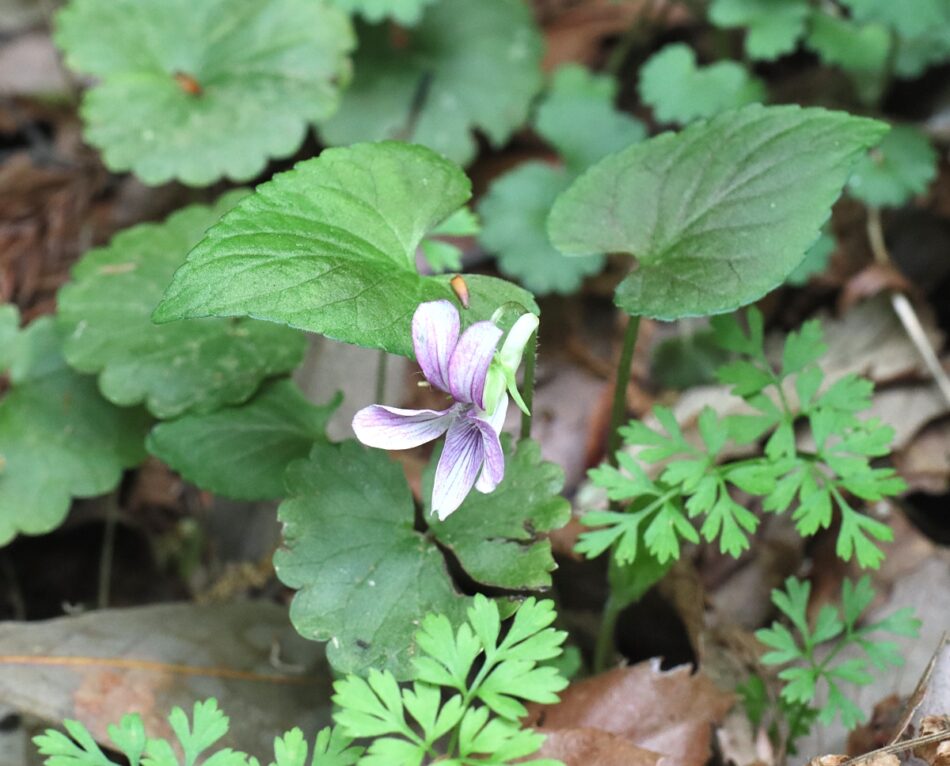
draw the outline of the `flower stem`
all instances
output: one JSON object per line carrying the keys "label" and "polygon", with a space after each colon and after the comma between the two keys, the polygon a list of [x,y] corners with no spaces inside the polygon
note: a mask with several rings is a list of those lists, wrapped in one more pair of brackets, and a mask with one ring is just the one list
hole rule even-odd
{"label": "flower stem", "polygon": [[383,403],[385,398],[387,377],[387,371],[388,355],[385,350],[380,350],[379,352],[376,376],[375,393],[375,397],[374,401],[378,403]]}
{"label": "flower stem", "polygon": [[593,673],[600,673],[606,670],[615,653],[615,633],[617,620],[624,605],[612,592],[608,597],[604,607],[593,659]]}
{"label": "flower stem", "polygon": [[524,380],[522,390],[522,397],[527,408],[528,412],[521,415],[520,440],[529,439],[531,434],[536,360],[538,344],[538,334],[536,330],[528,341],[528,353],[525,360],[524,369]]}
{"label": "flower stem", "polygon": [[630,316],[624,335],[623,345],[617,371],[612,409],[607,444],[607,459],[609,464],[616,467],[617,463],[616,453],[620,445],[620,438],[619,429],[626,416],[626,393],[631,375],[631,369],[640,321],[640,316]]}

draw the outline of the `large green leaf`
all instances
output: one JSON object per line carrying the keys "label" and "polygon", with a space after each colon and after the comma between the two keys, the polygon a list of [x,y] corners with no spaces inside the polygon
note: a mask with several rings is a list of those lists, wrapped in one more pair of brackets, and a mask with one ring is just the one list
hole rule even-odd
{"label": "large green leaf", "polygon": [[419,621],[429,612],[444,614],[456,625],[463,620],[469,600],[456,591],[439,548],[415,530],[413,500],[401,469],[385,452],[364,448],[352,441],[337,445],[315,444],[308,460],[293,464],[286,475],[291,498],[280,505],[279,516],[284,525],[285,548],[275,554],[275,567],[281,581],[298,591],[291,605],[291,620],[300,634],[306,638],[328,642],[327,657],[339,673],[364,673],[371,668],[389,670],[402,679],[410,676]]}
{"label": "large green leaf", "polygon": [[8,542],[18,533],[39,534],[51,531],[64,520],[72,497],[88,497],[105,493],[117,486],[123,470],[144,458],[143,440],[150,421],[143,409],[118,409],[100,397],[94,379],[74,373],[60,356],[61,334],[51,317],[36,320],[14,340],[9,356],[11,388],[0,402],[0,545]]}
{"label": "large green leaf", "polygon": [[[154,316],[158,322],[201,316],[248,316],[284,323],[350,343],[411,356],[411,318],[419,302],[441,299],[456,300],[447,276],[425,277],[416,270],[416,249],[428,231],[460,207],[470,196],[470,182],[457,166],[423,147],[392,142],[329,150],[262,185],[211,229],[176,274]],[[464,323],[489,318],[497,307],[511,300],[537,312],[532,295],[505,281],[483,276],[466,277],[471,297],[470,309],[462,312]]]}
{"label": "large green leaf", "polygon": [[289,156],[300,147],[310,123],[326,118],[337,108],[339,84],[349,79],[348,55],[355,42],[346,14],[318,0],[73,0],[57,16],[56,42],[64,51],[69,66],[101,80],[85,97],[82,108],[88,141],[102,150],[106,165],[117,171],[132,170],[149,185],[177,179],[191,185],[206,185],[224,176],[239,180],[251,179],[263,170],[269,158]]}
{"label": "large green leaf", "polygon": [[16,307],[10,304],[1,304],[0,309],[0,374],[5,372],[13,360],[14,341],[19,331],[19,313]]}
{"label": "large green leaf", "polygon": [[699,68],[694,51],[686,44],[672,44],[665,47],[648,59],[640,70],[639,90],[643,101],[651,106],[659,122],[684,124],[699,118],[710,117],[725,110],[765,100],[765,88],[763,83],[751,75],[741,64],[731,61],[721,61]]}
{"label": "large green leaf", "polygon": [[[551,585],[550,572],[556,568],[549,539],[542,534],[566,525],[571,517],[570,503],[559,495],[564,483],[563,471],[557,465],[542,460],[538,443],[527,440],[520,442],[515,451],[510,438],[504,440],[506,460],[505,478],[491,495],[473,491],[458,510],[442,521],[427,514],[432,532],[441,544],[453,552],[464,570],[479,584],[513,590],[545,588]],[[424,476],[424,497],[430,498],[436,462],[433,458]]]}
{"label": "large green leaf", "polygon": [[355,76],[337,113],[321,125],[321,135],[331,144],[395,138],[408,140],[431,147],[463,165],[473,158],[477,147],[472,131],[479,130],[496,146],[502,144],[526,119],[531,100],[541,85],[542,42],[526,3],[521,0],[442,0],[427,9],[419,25],[397,37],[388,26],[366,27],[359,30],[360,46],[355,59]]}
{"label": "large green leaf", "polygon": [[247,194],[240,191],[225,195],[214,207],[192,206],[176,213],[162,224],[143,224],[122,232],[107,246],[88,252],[73,269],[73,281],[62,288],[58,298],[60,322],[70,333],[63,348],[68,363],[81,372],[99,374],[100,389],[109,400],[122,406],[145,402],[152,414],[165,419],[189,411],[209,411],[248,399],[266,377],[291,370],[301,361],[306,346],[303,334],[269,323],[244,320],[206,319],[156,326],[150,316],[189,250],[219,218]]}
{"label": "large green leaf", "polygon": [[340,396],[321,408],[311,404],[290,380],[281,380],[264,386],[252,400],[240,406],[225,408],[209,414],[189,415],[155,426],[147,439],[147,449],[187,479],[203,489],[228,497],[245,500],[279,499],[286,496],[284,474],[290,463],[307,457],[315,441],[325,441],[326,424],[339,404]]}
{"label": "large green leaf", "polygon": [[574,256],[617,251],[636,256],[637,266],[616,289],[616,303],[628,313],[667,320],[729,311],[755,300],[782,283],[798,265],[818,235],[853,166],[864,150],[878,142],[888,129],[883,123],[817,108],[803,109],[796,106],[765,107],[753,105],[692,125],[679,134],[664,134],[600,161],[559,197],[548,221],[552,242],[563,252]]}
{"label": "large green leaf", "polygon": [[371,22],[376,23],[388,18],[402,24],[411,26],[418,22],[426,6],[430,5],[438,0],[329,0],[336,6],[350,13],[358,13]]}

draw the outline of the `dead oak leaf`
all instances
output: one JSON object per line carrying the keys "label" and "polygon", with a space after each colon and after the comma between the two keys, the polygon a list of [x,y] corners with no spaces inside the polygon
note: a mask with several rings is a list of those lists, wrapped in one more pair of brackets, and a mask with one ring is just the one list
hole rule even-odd
{"label": "dead oak leaf", "polygon": [[684,665],[663,672],[658,657],[630,667],[618,668],[571,685],[561,696],[561,701],[555,705],[534,707],[527,722],[546,735],[560,730],[595,729],[622,737],[639,748],[664,755],[663,766],[702,766],[708,761],[713,725],[721,721],[734,702],[734,695],[719,690],[703,672],[692,673],[690,666]]}

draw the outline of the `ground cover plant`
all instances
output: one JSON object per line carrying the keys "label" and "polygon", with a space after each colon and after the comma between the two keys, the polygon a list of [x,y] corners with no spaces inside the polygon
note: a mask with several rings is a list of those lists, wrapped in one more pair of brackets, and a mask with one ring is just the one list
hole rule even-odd
{"label": "ground cover plant", "polygon": [[[15,711],[5,745],[24,766],[252,766],[588,764],[785,766],[836,751],[859,757],[892,740],[941,741],[950,700],[925,696],[942,648],[912,701],[908,696],[947,623],[950,577],[944,502],[950,491],[950,381],[945,370],[947,209],[941,154],[949,141],[938,83],[950,66],[950,7],[940,0],[912,0],[901,11],[876,0],[712,0],[696,2],[465,0],[68,0],[54,7],[24,0],[8,18],[15,98],[0,102],[0,191],[0,376],[0,702]],[[45,50],[48,81],[33,86],[21,65]]]}

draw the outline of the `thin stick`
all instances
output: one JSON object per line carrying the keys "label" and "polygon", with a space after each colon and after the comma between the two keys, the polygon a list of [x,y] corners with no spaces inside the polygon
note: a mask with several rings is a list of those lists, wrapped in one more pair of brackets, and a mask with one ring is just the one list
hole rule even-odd
{"label": "thin stick", "polygon": [[535,381],[535,371],[538,346],[538,332],[534,331],[528,343],[528,352],[524,366],[524,378],[522,396],[528,412],[522,412],[520,431],[520,439],[530,439],[533,417],[533,400]]}
{"label": "thin stick", "polygon": [[608,436],[607,451],[607,459],[609,464],[616,467],[617,463],[616,453],[620,445],[620,438],[619,429],[626,416],[626,394],[631,375],[631,369],[640,321],[640,316],[631,316],[624,335],[623,345],[616,375],[615,388]]}
{"label": "thin stick", "polygon": [[840,766],[852,766],[855,764],[863,762],[875,756],[879,755],[899,752],[917,747],[924,744],[950,739],[950,729],[942,731],[885,746],[862,755],[853,757],[843,762]]}
{"label": "thin stick", "polygon": [[[950,403],[950,382],[930,342],[915,310],[905,294],[898,292],[891,292],[890,301],[908,336],[918,351],[930,373],[947,402]],[[885,243],[879,210],[873,207],[868,209],[867,228],[869,242],[876,262],[885,266],[891,266],[891,259]]]}
{"label": "thin stick", "polygon": [[118,517],[118,501],[115,491],[105,498],[106,506],[106,514],[102,545],[100,555],[97,600],[98,609],[104,609],[108,607],[110,595],[116,532]]}

